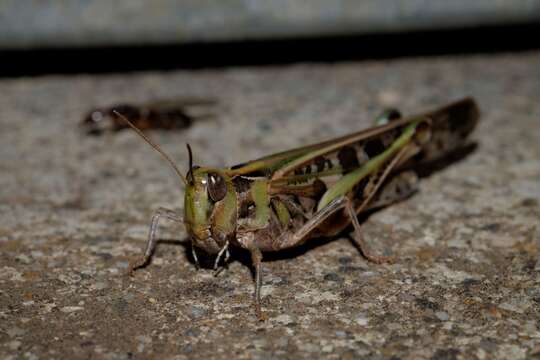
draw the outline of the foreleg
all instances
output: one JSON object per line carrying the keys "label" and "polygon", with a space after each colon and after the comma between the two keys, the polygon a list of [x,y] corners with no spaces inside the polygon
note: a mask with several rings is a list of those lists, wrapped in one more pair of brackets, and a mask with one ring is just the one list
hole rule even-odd
{"label": "foreleg", "polygon": [[143,255],[136,259],[130,262],[128,273],[131,274],[137,269],[146,265],[147,264],[155,249],[157,241],[157,231],[159,223],[160,218],[164,217],[175,222],[183,223],[183,221],[181,217],[173,211],[165,208],[159,208],[152,217],[148,238],[145,251]]}

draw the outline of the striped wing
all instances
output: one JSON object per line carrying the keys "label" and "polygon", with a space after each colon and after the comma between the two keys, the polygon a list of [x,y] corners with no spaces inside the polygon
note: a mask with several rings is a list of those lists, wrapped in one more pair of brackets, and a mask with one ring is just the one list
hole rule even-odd
{"label": "striped wing", "polygon": [[[408,119],[401,119],[388,124],[360,131],[355,133],[319,143],[297,148],[274,154],[234,166],[228,169],[227,173],[232,176],[267,176],[276,179],[296,170],[297,168],[310,162],[318,163],[319,173],[324,170],[318,158],[319,154],[327,154],[346,145],[354,143],[367,138],[376,137],[384,133],[390,132],[404,126],[414,120],[413,117]],[[326,170],[328,168],[333,165],[327,164]],[[311,173],[316,176],[316,171]]]}
{"label": "striped wing", "polygon": [[423,146],[422,150],[416,158],[420,161],[431,160],[463,145],[467,137],[476,126],[479,115],[477,106],[473,99],[466,98],[433,111],[410,117],[395,120],[387,124],[316,144],[294,149],[265,157],[232,167],[227,172],[232,176],[240,175],[249,176],[265,176],[270,178],[272,184],[295,184],[304,182],[314,179],[346,173],[357,168],[382,152],[399,137],[405,127],[412,122],[420,119],[427,118],[431,119],[431,140]]}

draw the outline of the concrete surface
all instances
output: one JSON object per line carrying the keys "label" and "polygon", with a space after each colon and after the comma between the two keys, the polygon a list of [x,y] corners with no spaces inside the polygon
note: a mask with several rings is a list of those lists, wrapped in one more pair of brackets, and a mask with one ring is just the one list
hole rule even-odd
{"label": "concrete surface", "polygon": [[117,0],[113,2],[106,0],[1,0],[0,5],[0,48],[28,48],[74,46],[78,47],[153,44],[173,44],[204,41],[225,41],[249,39],[286,38],[350,34],[363,34],[420,30],[447,29],[475,26],[532,22],[540,20],[540,0],[452,0],[409,1],[395,0],[340,0],[336,1],[318,0],[303,1],[285,0],[155,0],[149,1]]}
{"label": "concrete surface", "polygon": [[[0,80],[0,358],[159,358],[268,358],[471,359],[520,359],[540,357],[540,232],[540,128],[540,51],[518,54],[292,66],[98,76],[60,76]],[[396,105],[405,113],[417,112],[469,94],[477,98],[484,115],[475,136],[480,145],[475,153],[422,181],[420,192],[407,201],[375,213],[364,222],[365,237],[377,250],[400,254],[395,265],[377,265],[367,262],[344,237],[273,257],[264,263],[263,303],[270,320],[258,323],[252,307],[253,280],[242,253],[216,278],[209,269],[196,270],[183,243],[185,235],[181,227],[164,222],[161,242],[150,266],[138,271],[131,280],[123,276],[129,260],[144,247],[151,212],[161,206],[182,209],[182,189],[170,168],[130,131],[99,138],[81,136],[76,125],[89,107],[127,100],[141,101],[158,97],[215,96],[221,103],[219,118],[201,122],[182,133],[156,132],[151,135],[185,168],[188,161],[184,143],[191,142],[196,163],[223,166],[366,127],[383,106]]]}

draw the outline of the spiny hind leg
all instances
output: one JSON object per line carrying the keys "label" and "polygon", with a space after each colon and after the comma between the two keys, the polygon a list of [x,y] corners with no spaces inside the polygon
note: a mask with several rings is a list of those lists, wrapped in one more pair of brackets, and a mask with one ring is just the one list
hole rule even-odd
{"label": "spiny hind leg", "polygon": [[310,233],[316,229],[327,219],[338,211],[345,209],[345,215],[349,217],[355,231],[355,235],[352,239],[360,249],[363,255],[370,261],[380,264],[394,261],[394,257],[382,256],[376,255],[371,252],[363,239],[360,226],[353,203],[345,197],[338,197],[318,212],[296,232],[290,235],[281,242],[282,248],[292,247],[300,244],[308,237]]}
{"label": "spiny hind leg", "polygon": [[[397,175],[384,185],[378,194],[374,198],[372,202],[367,205],[367,209],[374,209],[384,207],[403,200],[409,197],[418,190],[419,181],[417,174],[413,171],[407,171]],[[352,239],[354,242],[360,249],[366,258],[377,263],[386,262],[394,262],[395,257],[389,256],[391,257],[373,255],[368,248],[364,240],[356,214],[352,214],[352,207],[350,204],[348,209],[354,229],[354,233]]]}
{"label": "spiny hind leg", "polygon": [[159,223],[159,219],[163,217],[168,219],[172,221],[181,223],[183,221],[181,217],[173,211],[165,208],[159,207],[152,217],[148,238],[145,251],[143,255],[134,260],[130,262],[128,273],[130,275],[137,269],[146,265],[147,264],[155,249],[157,241],[157,231]]}
{"label": "spiny hind leg", "polygon": [[387,263],[392,263],[396,260],[394,256],[385,256],[373,254],[365,242],[357,216],[357,214],[351,201],[346,203],[346,212],[350,219],[354,229],[354,233],[351,237],[353,241],[358,247],[362,253],[365,258],[370,261],[378,264]]}
{"label": "spiny hind leg", "polygon": [[[375,181],[371,184],[370,189],[360,205],[355,208],[353,203],[350,199],[346,205],[346,211],[354,228],[354,233],[353,240],[360,249],[366,258],[371,261],[377,263],[393,262],[395,259],[394,257],[380,256],[372,254],[364,241],[357,215],[370,208],[374,202],[374,200],[379,193],[384,193],[384,189],[383,185],[385,181],[390,175],[392,170],[396,168],[397,165],[417,152],[417,146],[413,143],[403,147],[384,169],[379,176],[374,177]],[[406,180],[408,178],[404,178],[402,181]],[[411,173],[409,176],[413,176]]]}

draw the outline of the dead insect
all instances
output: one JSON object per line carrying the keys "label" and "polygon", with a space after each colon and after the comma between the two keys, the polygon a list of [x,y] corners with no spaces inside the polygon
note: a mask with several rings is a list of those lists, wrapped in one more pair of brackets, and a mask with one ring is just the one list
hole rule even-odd
{"label": "dead insect", "polygon": [[169,162],[185,186],[184,217],[161,207],[152,218],[147,245],[143,256],[130,264],[130,272],[147,264],[156,244],[158,221],[163,217],[184,224],[191,241],[194,259],[198,263],[195,247],[216,256],[214,266],[216,270],[223,256],[227,259],[229,247],[237,247],[249,250],[255,270],[255,306],[257,315],[263,319],[260,296],[263,252],[272,252],[298,246],[315,237],[337,235],[352,224],[354,231],[353,239],[367,259],[376,263],[390,262],[395,258],[372,254],[363,240],[357,214],[404,199],[415,191],[418,179],[413,167],[438,159],[466,145],[468,136],[476,126],[479,116],[478,108],[473,99],[466,98],[436,110],[403,119],[395,110],[377,119],[379,126],[324,142],[278,153],[228,168],[195,167],[189,144],[189,168],[185,177],[164,152],[131,123],[132,128]]}
{"label": "dead insect", "polygon": [[190,126],[196,120],[203,118],[212,116],[213,114],[207,111],[210,107],[216,105],[217,101],[213,99],[195,98],[182,98],[180,99],[155,101],[137,105],[133,104],[119,104],[107,107],[93,109],[84,117],[81,123],[81,127],[85,130],[87,134],[95,135],[99,135],[105,132],[115,132],[124,129],[129,128],[128,124],[115,114],[115,110],[127,118],[138,128],[142,130],[155,129],[184,129]]}

